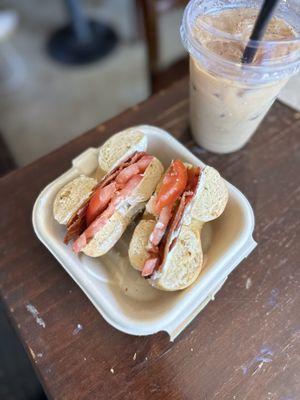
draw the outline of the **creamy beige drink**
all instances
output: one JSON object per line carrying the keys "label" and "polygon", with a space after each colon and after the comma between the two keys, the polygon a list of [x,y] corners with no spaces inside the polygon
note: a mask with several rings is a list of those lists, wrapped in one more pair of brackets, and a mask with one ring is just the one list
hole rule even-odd
{"label": "creamy beige drink", "polygon": [[231,152],[239,149],[248,141],[275,100],[281,88],[285,85],[291,74],[284,74],[279,70],[272,75],[268,74],[271,66],[281,65],[291,53],[299,52],[299,43],[292,42],[297,35],[294,29],[283,18],[273,17],[268,26],[263,39],[264,45],[258,46],[256,55],[251,65],[245,65],[241,64],[242,55],[254,25],[258,10],[253,8],[232,8],[206,15],[199,15],[194,19],[190,34],[192,45],[201,48],[201,57],[191,51],[190,64],[191,127],[194,138],[201,145],[212,152],[223,153]]}

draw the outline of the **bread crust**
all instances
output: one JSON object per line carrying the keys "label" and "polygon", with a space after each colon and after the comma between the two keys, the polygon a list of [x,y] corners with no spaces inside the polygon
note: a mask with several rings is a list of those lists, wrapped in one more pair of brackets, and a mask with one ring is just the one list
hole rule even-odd
{"label": "bread crust", "polygon": [[155,219],[142,219],[136,227],[130,243],[129,250],[129,259],[132,266],[137,270],[142,271],[144,265],[148,257],[148,253],[145,250],[150,236],[152,232],[155,225]]}
{"label": "bread crust", "polygon": [[192,201],[190,213],[192,218],[202,222],[207,222],[218,218],[223,212],[226,206],[228,199],[228,190],[225,181],[214,167],[206,166],[201,173],[201,177],[199,181],[193,201]]}
{"label": "bread crust", "polygon": [[203,255],[200,237],[200,230],[183,224],[178,235],[175,245],[169,253],[160,271],[156,272],[148,281],[150,285],[159,289],[167,291],[175,291],[184,289],[192,284],[198,277],[201,271],[203,263]]}
{"label": "bread crust", "polygon": [[104,226],[98,231],[92,240],[83,248],[82,252],[87,255],[91,257],[98,257],[103,255],[107,253],[116,243],[121,237],[130,223],[138,213],[142,211],[146,203],[138,203],[127,208],[125,213],[121,212],[117,210],[114,213]]}
{"label": "bread crust", "polygon": [[84,175],[80,175],[60,189],[56,196],[54,200],[53,207],[53,213],[55,220],[61,224],[66,225],[70,219],[75,213],[78,209],[90,195],[94,186],[97,184],[97,181],[93,178],[88,177]]}
{"label": "bread crust", "polygon": [[130,158],[135,152],[139,152],[146,151],[147,147],[147,138],[139,129],[131,128],[120,132],[110,137],[99,149],[98,160],[100,169],[106,173],[107,173],[123,162]]}

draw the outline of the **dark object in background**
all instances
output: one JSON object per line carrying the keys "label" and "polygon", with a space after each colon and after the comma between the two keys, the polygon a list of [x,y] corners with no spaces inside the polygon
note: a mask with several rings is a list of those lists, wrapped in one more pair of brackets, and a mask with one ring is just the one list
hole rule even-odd
{"label": "dark object in background", "polygon": [[2,137],[2,136],[0,132],[0,177],[4,175],[17,167],[15,162],[5,142]]}
{"label": "dark object in background", "polygon": [[30,362],[7,317],[2,303],[0,300],[0,399],[3,400],[48,400],[47,399],[37,378]]}
{"label": "dark object in background", "polygon": [[142,17],[146,42],[147,54],[147,63],[149,82],[151,93],[154,93],[169,86],[172,83],[188,74],[188,57],[185,57],[176,61],[167,68],[163,69],[160,67],[159,58],[159,44],[160,40],[159,37],[158,20],[160,15],[170,10],[181,6],[185,6],[188,2],[188,0],[136,0],[138,12]]}
{"label": "dark object in background", "polygon": [[86,64],[100,59],[110,53],[116,45],[118,41],[115,32],[108,25],[89,19],[85,17],[81,6],[79,0],[64,0],[70,17],[70,24],[60,28],[52,34],[47,45],[47,49],[52,58],[64,64],[77,65]]}

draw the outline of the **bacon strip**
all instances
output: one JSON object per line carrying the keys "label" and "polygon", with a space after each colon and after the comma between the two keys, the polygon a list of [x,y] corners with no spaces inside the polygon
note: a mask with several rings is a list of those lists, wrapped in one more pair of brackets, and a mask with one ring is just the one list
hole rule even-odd
{"label": "bacon strip", "polygon": [[95,189],[104,187],[105,186],[113,180],[115,180],[116,176],[124,169],[130,165],[137,162],[140,159],[147,154],[144,152],[135,152],[133,156],[125,162],[122,163],[111,171],[111,172],[104,176],[104,177],[95,187]]}
{"label": "bacon strip", "polygon": [[79,233],[80,232],[84,231],[85,228],[86,230],[86,213],[88,206],[88,205],[90,198],[88,198],[82,205],[77,212],[73,218],[68,222],[67,226],[67,230],[66,234],[64,238],[64,243],[68,245],[69,241],[77,237]]}

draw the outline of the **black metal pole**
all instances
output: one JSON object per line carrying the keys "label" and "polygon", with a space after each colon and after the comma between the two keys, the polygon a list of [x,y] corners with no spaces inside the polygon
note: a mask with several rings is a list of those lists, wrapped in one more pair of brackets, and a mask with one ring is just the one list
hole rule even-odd
{"label": "black metal pole", "polygon": [[92,33],[89,25],[88,20],[85,16],[83,10],[80,0],[65,0],[65,4],[70,17],[72,27],[74,31],[74,35],[75,35],[79,43],[83,43],[82,44],[91,42],[92,38]]}

